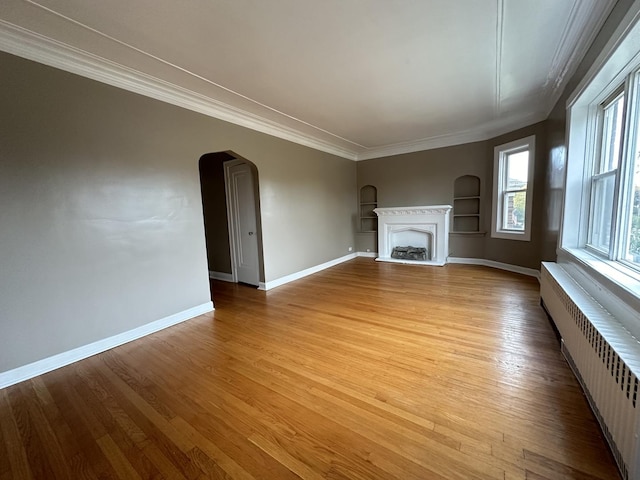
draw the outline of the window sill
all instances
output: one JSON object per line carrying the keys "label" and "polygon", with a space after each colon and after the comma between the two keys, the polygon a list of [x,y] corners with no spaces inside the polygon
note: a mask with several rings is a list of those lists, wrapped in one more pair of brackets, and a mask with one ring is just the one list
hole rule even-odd
{"label": "window sill", "polygon": [[521,241],[530,241],[530,232],[523,232],[519,233],[507,231],[491,231],[491,238],[496,238],[501,239]]}
{"label": "window sill", "polygon": [[[601,258],[583,249],[565,247],[558,250],[558,263],[574,265],[580,272],[580,278],[576,278],[579,284],[609,311],[625,306],[632,310],[628,313],[640,318],[640,275],[635,271],[619,263]],[[611,303],[617,301],[617,305]]]}

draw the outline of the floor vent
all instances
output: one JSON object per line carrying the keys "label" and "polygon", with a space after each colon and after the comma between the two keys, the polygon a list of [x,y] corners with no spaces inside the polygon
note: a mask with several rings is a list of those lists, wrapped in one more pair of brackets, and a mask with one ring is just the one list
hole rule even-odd
{"label": "floor vent", "polygon": [[624,480],[640,478],[639,425],[640,414],[638,384],[640,345],[625,328],[586,292],[557,264],[544,262],[541,274],[541,297],[545,307],[559,330],[562,340],[562,351],[583,389],[614,455]]}

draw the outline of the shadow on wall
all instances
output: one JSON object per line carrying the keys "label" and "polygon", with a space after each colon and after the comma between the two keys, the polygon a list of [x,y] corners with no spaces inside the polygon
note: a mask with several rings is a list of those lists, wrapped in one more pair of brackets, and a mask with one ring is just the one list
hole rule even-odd
{"label": "shadow on wall", "polygon": [[259,280],[264,283],[264,275],[261,226],[260,219],[259,181],[257,167],[251,162],[230,151],[222,152],[207,153],[200,158],[199,167],[208,265],[208,269],[212,278],[228,281],[238,281],[234,273],[235,267],[233,259],[233,250],[231,242],[229,211],[226,188],[225,173],[225,163],[239,160],[248,165],[253,179],[254,203],[249,210],[253,210],[257,221],[255,233],[258,241],[257,249]]}

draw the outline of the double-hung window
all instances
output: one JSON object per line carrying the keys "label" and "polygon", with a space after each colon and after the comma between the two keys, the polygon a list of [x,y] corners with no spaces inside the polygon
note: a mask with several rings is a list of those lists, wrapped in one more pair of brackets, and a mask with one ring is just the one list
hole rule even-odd
{"label": "double-hung window", "polygon": [[[560,248],[558,252],[558,261],[569,265],[575,275],[583,275],[581,282],[585,285],[602,285],[604,290],[615,292],[627,305],[633,305],[632,311],[640,311],[640,49],[638,41],[640,37],[640,4],[631,8],[619,28],[567,102],[568,126],[568,147],[566,163],[566,178]],[[607,305],[608,299],[595,286],[589,292],[608,308],[618,308],[615,304]],[[640,336],[640,325],[633,324]],[[632,315],[627,312],[622,317]]]}
{"label": "double-hung window", "polygon": [[640,124],[638,120],[640,105],[638,94],[640,83],[640,69],[630,74],[613,94],[598,106],[597,113],[595,142],[596,146],[592,162],[592,171],[588,181],[589,196],[588,227],[585,245],[588,250],[608,260],[640,272],[640,141]]}
{"label": "double-hung window", "polygon": [[624,91],[616,92],[614,96],[599,106],[598,111],[599,120],[598,125],[598,135],[599,153],[594,162],[593,174],[590,180],[591,195],[587,245],[592,249],[608,256],[612,245],[615,197],[615,193],[618,176],[623,134],[624,118],[624,104],[625,98]]}
{"label": "double-hung window", "polygon": [[492,225],[492,237],[519,240],[530,240],[531,232],[532,191],[533,185],[533,171],[535,155],[535,135],[495,147],[494,152],[494,179]]}

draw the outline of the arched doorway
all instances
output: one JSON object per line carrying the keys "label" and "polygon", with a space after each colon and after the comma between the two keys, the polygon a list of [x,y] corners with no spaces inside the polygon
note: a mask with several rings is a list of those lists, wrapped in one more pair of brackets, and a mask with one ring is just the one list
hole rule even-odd
{"label": "arched doorway", "polygon": [[258,171],[254,164],[230,151],[204,154],[199,161],[199,166],[209,273],[212,279],[233,282],[240,282],[260,287],[264,284],[263,262]]}

